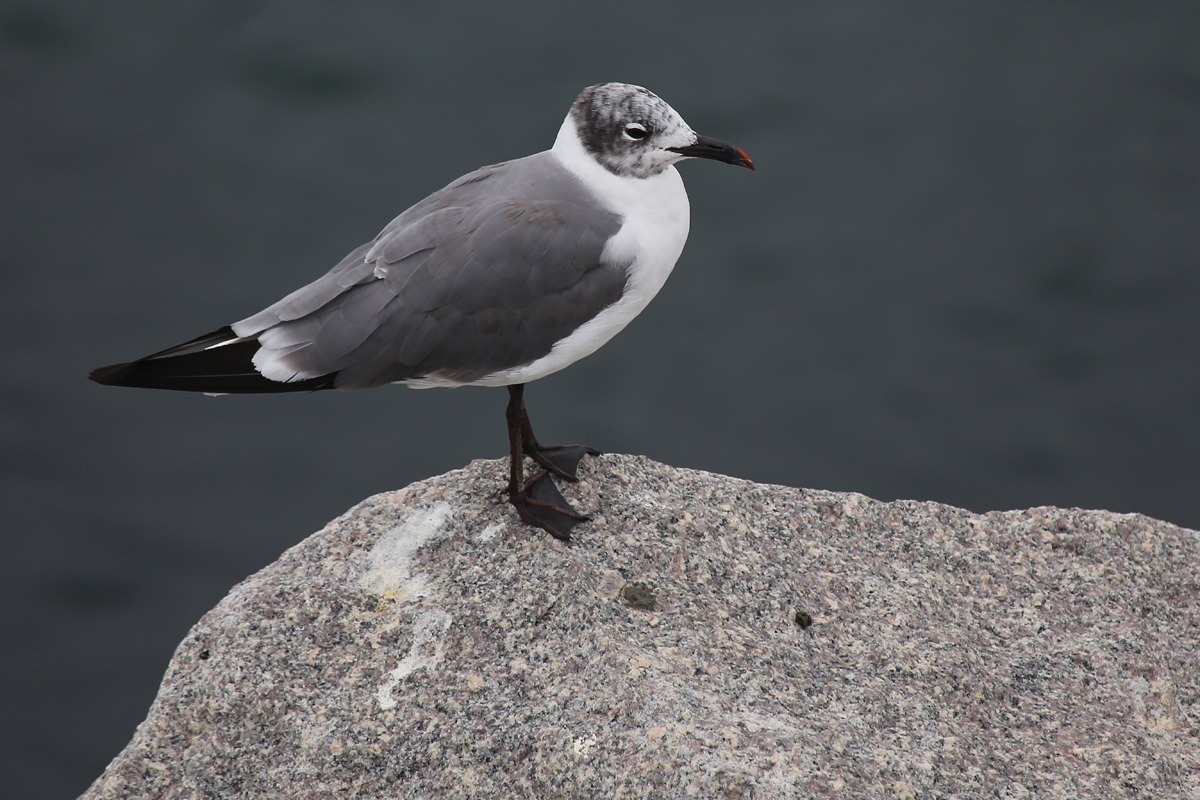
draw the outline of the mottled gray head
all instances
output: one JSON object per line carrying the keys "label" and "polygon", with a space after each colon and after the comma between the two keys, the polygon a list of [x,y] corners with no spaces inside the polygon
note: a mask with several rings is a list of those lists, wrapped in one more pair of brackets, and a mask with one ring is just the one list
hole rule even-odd
{"label": "mottled gray head", "polygon": [[710,158],[753,169],[753,164],[743,151],[724,142],[697,135],[674,109],[659,97],[643,87],[621,83],[604,83],[588,87],[579,95],[571,110],[577,133],[585,149],[607,170],[622,177],[648,178],[661,172],[668,166],[682,159],[692,157]]}

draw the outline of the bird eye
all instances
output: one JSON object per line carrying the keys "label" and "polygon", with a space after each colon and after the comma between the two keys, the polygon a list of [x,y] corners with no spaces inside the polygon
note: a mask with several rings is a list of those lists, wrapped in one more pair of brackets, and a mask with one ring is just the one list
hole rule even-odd
{"label": "bird eye", "polygon": [[644,126],[637,123],[630,123],[625,126],[623,133],[624,138],[628,140],[642,140],[649,136],[649,130]]}

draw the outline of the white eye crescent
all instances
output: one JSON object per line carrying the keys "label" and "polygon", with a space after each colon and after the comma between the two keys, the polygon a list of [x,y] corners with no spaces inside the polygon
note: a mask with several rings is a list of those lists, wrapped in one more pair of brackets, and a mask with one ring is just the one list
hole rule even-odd
{"label": "white eye crescent", "polygon": [[622,136],[627,140],[634,141],[646,139],[650,134],[649,130],[643,125],[639,123],[630,123],[625,126]]}

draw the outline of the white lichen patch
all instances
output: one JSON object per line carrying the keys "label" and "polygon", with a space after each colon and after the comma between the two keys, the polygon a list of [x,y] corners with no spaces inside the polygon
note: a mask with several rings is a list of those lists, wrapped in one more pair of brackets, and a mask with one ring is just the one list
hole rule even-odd
{"label": "white lichen patch", "polygon": [[590,750],[596,746],[597,742],[597,738],[589,736],[585,738],[581,737],[574,740],[572,749],[576,758],[582,759],[587,758]]}
{"label": "white lichen patch", "polygon": [[428,595],[430,591],[428,574],[413,572],[413,566],[416,552],[425,545],[446,536],[446,523],[454,511],[448,503],[438,502],[428,507],[415,511],[401,524],[388,531],[379,538],[368,555],[370,565],[360,578],[360,586],[367,591],[394,599],[411,602]]}
{"label": "white lichen patch", "polygon": [[421,669],[434,669],[442,661],[446,634],[452,621],[451,614],[439,609],[432,609],[422,613],[413,624],[412,640],[408,654],[388,675],[377,691],[377,698],[381,709],[388,710],[396,707],[397,703],[393,693],[397,685],[408,676]]}
{"label": "white lichen patch", "polygon": [[487,542],[496,537],[506,526],[502,523],[496,523],[487,526],[485,529],[478,534],[478,541],[483,542]]}

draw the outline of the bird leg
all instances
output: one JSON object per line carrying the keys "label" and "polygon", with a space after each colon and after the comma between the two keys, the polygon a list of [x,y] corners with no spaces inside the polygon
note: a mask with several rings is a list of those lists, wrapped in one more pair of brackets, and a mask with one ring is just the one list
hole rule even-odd
{"label": "bird leg", "polygon": [[556,476],[572,482],[578,481],[577,467],[585,455],[598,456],[601,452],[591,447],[580,445],[540,445],[532,429],[523,399],[523,384],[509,385],[510,399],[510,408],[514,397],[519,403],[519,412],[521,420],[521,443],[524,454],[532,458],[546,470]]}
{"label": "bird leg", "polygon": [[[545,464],[536,454],[542,451],[533,435],[523,400],[523,384],[509,385],[510,400],[506,412],[510,452],[510,480],[508,490],[511,502],[523,522],[546,531],[556,538],[567,541],[572,527],[588,518],[575,511],[564,498],[550,476],[549,467],[538,472],[525,484],[523,477],[523,458],[528,453],[540,463]],[[584,454],[597,452],[587,448],[577,448],[582,451],[569,462],[570,475],[562,475],[573,481],[576,466]],[[561,466],[555,466],[555,475],[564,470]]]}

